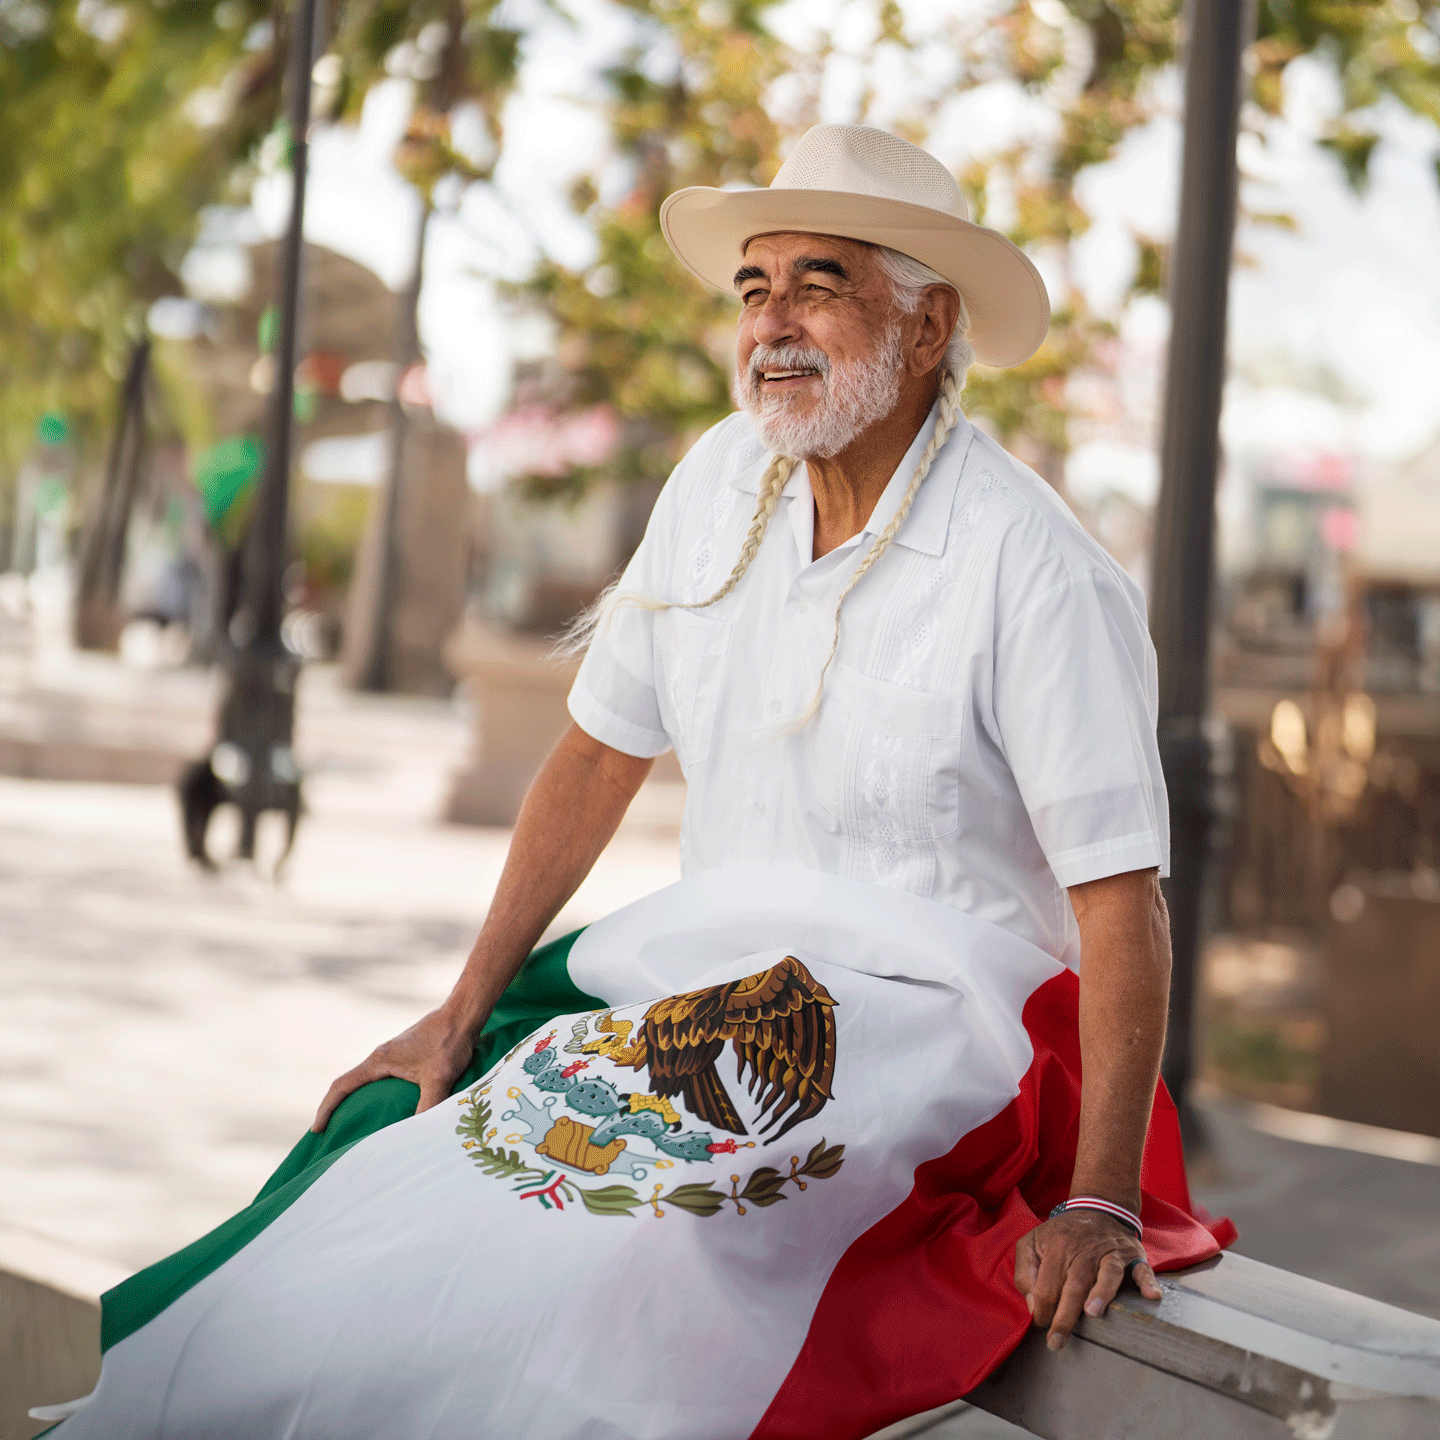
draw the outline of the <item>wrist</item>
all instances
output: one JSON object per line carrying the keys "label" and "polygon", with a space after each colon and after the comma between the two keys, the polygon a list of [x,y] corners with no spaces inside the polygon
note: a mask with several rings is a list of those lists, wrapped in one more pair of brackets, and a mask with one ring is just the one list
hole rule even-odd
{"label": "wrist", "polygon": [[457,1036],[476,1042],[493,1008],[493,1000],[488,1000],[479,989],[462,985],[457,985],[450,995],[436,1010],[444,1022],[456,1032]]}
{"label": "wrist", "polygon": [[1056,1206],[1049,1214],[1052,1219],[1066,1213],[1083,1212],[1105,1216],[1133,1233],[1136,1239],[1143,1241],[1143,1228],[1139,1212],[1139,1206],[1131,1207],[1115,1203],[1104,1197],[1086,1193],[1076,1193]]}
{"label": "wrist", "polygon": [[528,951],[522,952],[519,960],[508,963],[507,947],[502,948],[483,928],[450,994],[438,1008],[439,1013],[472,1041],[476,1041],[509,982]]}
{"label": "wrist", "polygon": [[1077,1166],[1066,1198],[1092,1197],[1103,1200],[1138,1214],[1142,1205],[1142,1196],[1137,1177],[1128,1183],[1122,1180],[1117,1183],[1114,1176],[1090,1178]]}

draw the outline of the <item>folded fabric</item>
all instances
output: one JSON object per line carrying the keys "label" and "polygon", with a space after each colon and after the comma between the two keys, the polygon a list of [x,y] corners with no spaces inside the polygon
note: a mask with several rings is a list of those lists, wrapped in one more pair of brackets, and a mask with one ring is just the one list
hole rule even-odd
{"label": "folded fabric", "polygon": [[[693,876],[533,955],[496,1011],[455,1096],[417,1117],[414,1086],[384,1080],[347,1099],[324,1136],[307,1136],[251,1207],[203,1239],[103,1297],[105,1362],[98,1390],[57,1429],[63,1440],[217,1436],[342,1440],[362,1435],[507,1440],[846,1440],[965,1394],[1012,1350],[1030,1321],[1012,1281],[1014,1244],[1066,1195],[1074,1159],[1080,1076],[1076,974],[1012,933],[914,895],[810,872],[714,871]],[[1160,1270],[1199,1263],[1235,1236],[1231,1225],[1197,1219],[1188,1198],[1174,1107],[1158,1092],[1145,1157],[1143,1222],[1150,1259]]]}

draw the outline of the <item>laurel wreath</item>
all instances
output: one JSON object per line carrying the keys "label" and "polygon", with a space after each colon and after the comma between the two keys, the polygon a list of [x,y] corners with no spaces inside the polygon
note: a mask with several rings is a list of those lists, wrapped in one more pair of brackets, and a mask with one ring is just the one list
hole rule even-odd
{"label": "laurel wreath", "polygon": [[662,1206],[671,1206],[698,1216],[712,1217],[729,1201],[739,1214],[746,1215],[749,1205],[761,1210],[789,1197],[783,1187],[793,1182],[802,1193],[810,1181],[832,1178],[843,1165],[844,1145],[828,1146],[823,1138],[812,1147],[802,1164],[799,1156],[791,1156],[789,1175],[771,1166],[758,1167],[743,1180],[739,1174],[731,1174],[729,1194],[710,1183],[688,1183],[666,1192],[659,1183],[647,1198],[628,1185],[618,1184],[592,1189],[575,1184],[562,1170],[540,1168],[523,1160],[517,1151],[491,1145],[495,1131],[490,1128],[491,1105],[476,1088],[460,1101],[466,1111],[456,1128],[473,1163],[487,1175],[510,1180],[517,1189],[539,1197],[546,1208],[564,1209],[562,1200],[580,1200],[590,1214],[627,1216],[647,1204],[657,1218],[663,1216]]}

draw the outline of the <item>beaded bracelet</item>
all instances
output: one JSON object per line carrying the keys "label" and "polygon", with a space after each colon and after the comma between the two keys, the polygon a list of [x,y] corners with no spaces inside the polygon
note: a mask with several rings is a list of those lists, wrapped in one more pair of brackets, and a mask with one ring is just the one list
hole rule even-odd
{"label": "beaded bracelet", "polygon": [[1139,1217],[1127,1209],[1099,1197],[1077,1196],[1060,1203],[1050,1212],[1050,1218],[1054,1218],[1070,1210],[1090,1209],[1106,1214],[1119,1221],[1134,1232],[1137,1239],[1143,1241],[1143,1229]]}

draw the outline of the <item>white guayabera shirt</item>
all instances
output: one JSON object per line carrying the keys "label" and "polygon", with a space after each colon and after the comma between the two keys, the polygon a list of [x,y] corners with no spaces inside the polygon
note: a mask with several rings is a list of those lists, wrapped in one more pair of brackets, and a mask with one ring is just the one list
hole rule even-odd
{"label": "white guayabera shirt", "polygon": [[[839,647],[818,715],[794,734],[786,729],[809,702],[831,643],[835,603],[844,585],[897,509],[935,425],[933,414],[899,465],[862,535],[813,560],[813,499],[804,465],[794,468],[753,565],[730,596],[705,610],[617,608],[585,658],[568,700],[572,717],[593,738],[630,755],[652,757],[674,746],[689,786],[680,847],[684,873],[756,865],[808,869],[914,892],[1001,925],[1074,965],[1079,937],[1063,887],[1168,862],[1168,819],[1157,745],[1155,661],[1140,591],[1041,479],[963,419],[953,428],[893,544],[845,601]],[[747,416],[737,413],[706,432],[671,475],[619,590],[692,603],[715,593],[737,560],[768,457]]]}

